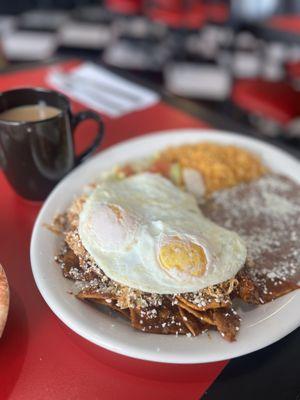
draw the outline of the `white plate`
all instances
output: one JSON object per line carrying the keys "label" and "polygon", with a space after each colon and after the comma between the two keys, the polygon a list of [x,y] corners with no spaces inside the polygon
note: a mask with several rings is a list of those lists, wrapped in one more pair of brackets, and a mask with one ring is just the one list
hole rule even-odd
{"label": "white plate", "polygon": [[114,146],[102,152],[69,174],[51,193],[41,210],[34,227],[31,243],[31,257],[32,269],[36,283],[44,299],[55,314],[71,329],[89,341],[112,351],[139,359],[171,363],[202,363],[229,359],[246,354],[267,346],[285,336],[300,325],[300,315],[297,311],[300,307],[300,292],[296,291],[266,305],[255,307],[245,307],[241,312],[243,319],[237,341],[229,344],[214,332],[193,338],[182,336],[146,334],[132,329],[128,322],[115,315],[100,312],[90,305],[80,301],[68,293],[71,289],[73,283],[63,277],[60,270],[53,260],[62,240],[43,227],[43,223],[50,223],[56,214],[64,211],[76,195],[80,194],[83,186],[114,165],[148,155],[171,144],[176,145],[183,143],[211,140],[219,143],[232,144],[246,148],[260,155],[265,163],[274,170],[286,174],[300,183],[300,163],[289,155],[274,147],[259,141],[234,134],[207,130],[186,129],[166,132],[159,132],[127,141]]}

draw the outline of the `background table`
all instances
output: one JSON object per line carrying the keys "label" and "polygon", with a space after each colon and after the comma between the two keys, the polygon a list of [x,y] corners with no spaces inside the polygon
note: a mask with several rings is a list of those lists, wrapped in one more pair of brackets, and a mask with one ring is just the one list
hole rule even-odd
{"label": "background table", "polygon": [[[41,205],[27,202],[16,196],[1,173],[0,178],[0,261],[5,267],[11,287],[11,306],[7,326],[0,342],[0,399],[24,400],[51,399],[59,400],[72,399],[99,399],[103,400],[120,399],[134,399],[152,400],[157,399],[199,399],[212,384],[227,364],[226,362],[190,366],[168,365],[138,361],[100,349],[95,353],[94,349],[63,325],[50,310],[37,290],[31,272],[29,256],[30,237],[34,221]],[[264,377],[261,362],[266,366],[266,370],[272,381],[263,380],[266,394],[270,393],[270,387],[275,388],[278,383],[275,379],[277,370],[274,366],[274,358],[280,366],[284,361],[289,365],[292,354],[296,357],[295,343],[299,343],[299,331],[274,346],[248,357],[230,362],[211,389],[205,395],[207,399],[239,399],[242,392],[244,399],[248,398],[242,388],[250,384],[257,399],[266,397],[259,397],[256,391],[257,385]],[[153,107],[115,119],[105,118],[106,134],[101,149],[123,140],[145,133],[167,129],[208,126],[205,122],[193,117],[163,101]],[[7,74],[0,76],[0,91],[19,86],[45,86],[45,76],[50,65]],[[282,392],[274,389],[273,399],[293,399],[299,389],[297,381],[299,374],[299,367],[294,363],[288,380],[282,380],[282,384],[287,394],[294,397],[275,397]],[[79,151],[91,140],[94,129],[93,123],[85,123],[76,136],[76,147]],[[70,61],[65,64],[66,68],[72,68],[78,61]],[[85,107],[79,104],[73,103],[74,112]]]}

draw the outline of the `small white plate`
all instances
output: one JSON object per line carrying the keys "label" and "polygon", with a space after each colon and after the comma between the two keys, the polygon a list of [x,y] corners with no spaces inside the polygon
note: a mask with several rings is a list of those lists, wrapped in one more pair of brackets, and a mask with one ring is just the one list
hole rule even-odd
{"label": "small white plate", "polygon": [[295,291],[266,305],[254,307],[243,307],[240,312],[243,319],[237,341],[229,344],[214,332],[193,338],[182,336],[146,334],[132,329],[129,323],[115,314],[102,313],[87,303],[81,302],[68,293],[71,289],[73,283],[64,278],[54,259],[62,240],[43,227],[43,223],[50,223],[55,215],[65,211],[74,197],[80,194],[84,185],[91,181],[102,172],[117,164],[149,155],[168,146],[191,142],[212,141],[244,147],[261,156],[265,164],[275,171],[283,173],[293,178],[300,183],[300,163],[289,155],[274,147],[257,140],[235,134],[209,130],[187,129],[155,133],[121,143],[102,152],[69,174],[51,193],[41,210],[34,226],[31,243],[31,259],[32,269],[36,283],[44,299],[55,314],[71,329],[89,341],[112,351],[136,358],[153,361],[172,363],[203,363],[233,358],[255,351],[273,343],[300,326],[300,291]]}

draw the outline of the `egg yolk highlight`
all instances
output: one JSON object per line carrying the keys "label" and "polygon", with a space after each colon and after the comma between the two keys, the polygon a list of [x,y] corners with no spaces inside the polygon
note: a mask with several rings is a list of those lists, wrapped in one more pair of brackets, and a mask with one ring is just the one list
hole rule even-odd
{"label": "egg yolk highlight", "polygon": [[167,270],[174,269],[174,268],[181,272],[189,273],[187,274],[198,277],[202,276],[206,270],[207,260],[204,250],[200,245],[190,242],[183,241],[178,238],[174,238],[167,243],[162,245],[160,249],[159,256],[159,260],[162,267]]}

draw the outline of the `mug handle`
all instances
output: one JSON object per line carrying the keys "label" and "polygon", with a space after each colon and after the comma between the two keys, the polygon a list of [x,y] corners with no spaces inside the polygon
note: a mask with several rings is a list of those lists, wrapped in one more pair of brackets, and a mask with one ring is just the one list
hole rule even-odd
{"label": "mug handle", "polygon": [[98,125],[98,129],[95,138],[90,146],[79,155],[75,157],[75,165],[79,164],[86,159],[89,155],[93,153],[102,141],[104,133],[104,124],[100,115],[93,111],[89,110],[85,110],[77,113],[73,116],[72,121],[72,128],[73,136],[78,125],[82,122],[88,119],[92,119],[96,121]]}

